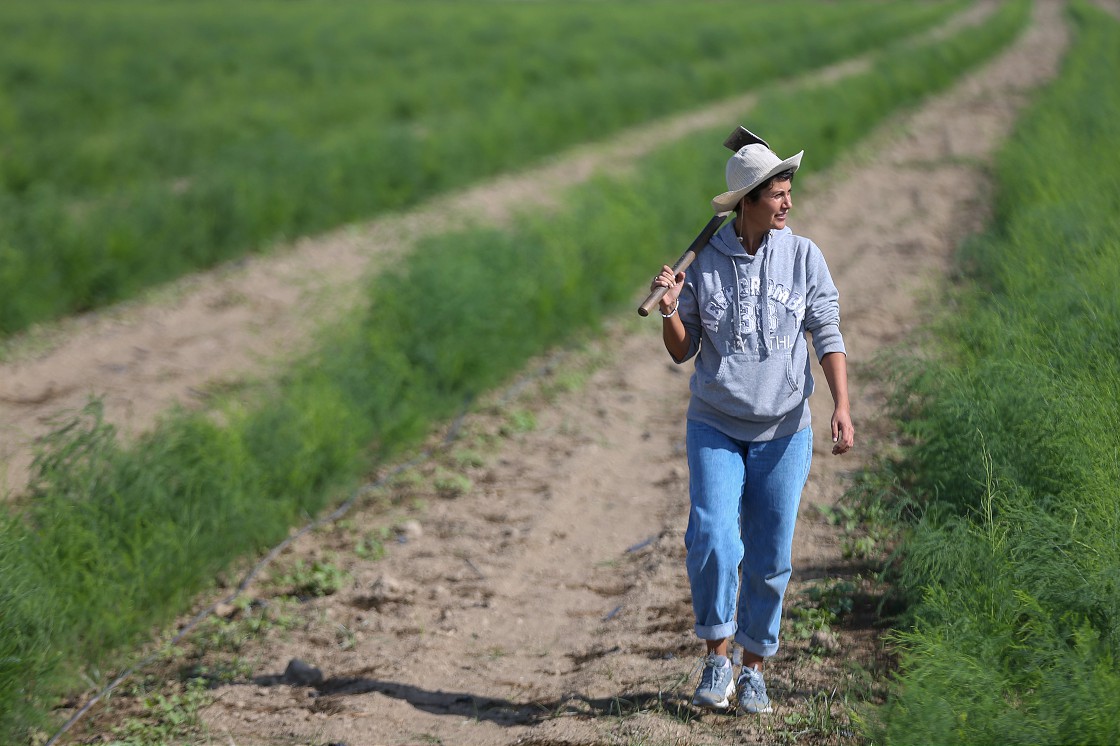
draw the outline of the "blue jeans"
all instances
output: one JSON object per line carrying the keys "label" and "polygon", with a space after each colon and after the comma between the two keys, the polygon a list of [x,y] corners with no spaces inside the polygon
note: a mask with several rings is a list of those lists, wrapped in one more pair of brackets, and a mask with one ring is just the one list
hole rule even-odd
{"label": "blue jeans", "polygon": [[[792,570],[792,542],[801,493],[808,477],[812,451],[812,428],[772,441],[745,442],[736,440],[708,425],[689,420],[687,424],[687,451],[690,474],[691,507],[685,541],[687,551],[686,566],[690,582],[697,635],[703,640],[721,640],[731,636],[747,651],[767,658],[777,652],[783,598]],[[740,594],[740,567],[743,587]]]}

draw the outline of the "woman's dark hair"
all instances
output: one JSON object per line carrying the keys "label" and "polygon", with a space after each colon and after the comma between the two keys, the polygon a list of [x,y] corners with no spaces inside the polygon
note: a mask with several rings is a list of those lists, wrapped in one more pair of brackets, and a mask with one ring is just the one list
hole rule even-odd
{"label": "woman's dark hair", "polygon": [[776,174],[766,181],[757,186],[745,195],[745,198],[752,203],[758,202],[763,191],[769,188],[774,181],[793,181],[795,170],[791,169]]}

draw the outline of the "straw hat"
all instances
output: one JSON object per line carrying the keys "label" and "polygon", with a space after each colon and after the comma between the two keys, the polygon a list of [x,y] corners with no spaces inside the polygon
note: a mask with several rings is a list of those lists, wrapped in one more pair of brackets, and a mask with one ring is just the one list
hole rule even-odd
{"label": "straw hat", "polygon": [[712,200],[712,205],[715,212],[725,212],[734,210],[743,196],[778,173],[789,170],[796,171],[799,167],[804,150],[783,161],[763,143],[751,143],[742,147],[728,160],[726,168],[726,180],[729,191],[719,195]]}

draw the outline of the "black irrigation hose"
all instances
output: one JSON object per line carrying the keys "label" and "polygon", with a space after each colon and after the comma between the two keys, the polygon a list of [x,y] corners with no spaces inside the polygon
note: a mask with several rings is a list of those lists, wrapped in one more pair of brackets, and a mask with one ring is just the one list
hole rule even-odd
{"label": "black irrigation hose", "polygon": [[[295,540],[319,527],[336,521],[346,514],[361,497],[378,488],[403,471],[429,459],[437,449],[431,448],[422,451],[414,458],[397,466],[371,483],[364,484],[357,488],[350,497],[331,513],[307,524],[297,532],[289,536],[273,548],[248,571],[232,594],[215,602],[194,616],[169,642],[175,645],[205,619],[212,615],[219,605],[230,604],[242,594],[259,572]],[[90,709],[138,670],[144,668],[158,658],[161,653],[157,650],[125,670],[75,712],[43,746],[52,746],[78,722]],[[562,352],[551,355],[540,368],[513,383],[502,398],[502,403],[507,402],[519,393],[530,380],[539,378],[551,372],[557,361],[566,354]],[[455,419],[439,445],[442,449],[458,438],[459,432],[467,413],[466,405],[463,412]]]}

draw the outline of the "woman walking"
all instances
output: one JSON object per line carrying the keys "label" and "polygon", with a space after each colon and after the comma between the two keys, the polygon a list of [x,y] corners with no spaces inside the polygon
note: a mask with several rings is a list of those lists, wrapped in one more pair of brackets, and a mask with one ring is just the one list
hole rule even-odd
{"label": "woman walking", "polygon": [[[719,230],[686,271],[675,276],[668,265],[654,279],[650,289],[667,288],[660,302],[664,345],[677,364],[696,357],[686,426],[691,508],[685,538],[696,633],[706,646],[703,672],[692,703],[708,709],[729,709],[736,693],[740,712],[771,713],[762,663],[778,651],[783,596],[792,571],[792,542],[800,497],[808,475],[813,445],[808,400],[814,389],[805,334],[809,332],[834,401],[831,425],[834,454],[844,454],[855,444],[847,390],[846,354],[839,326],[838,294],[820,249],[808,239],[793,234],[785,224],[792,205],[792,182],[804,151],[783,161],[761,141],[741,147],[726,163],[727,190],[711,202],[717,212],[735,210],[736,216]],[[729,638],[743,647],[743,666],[736,679],[728,653]]]}

